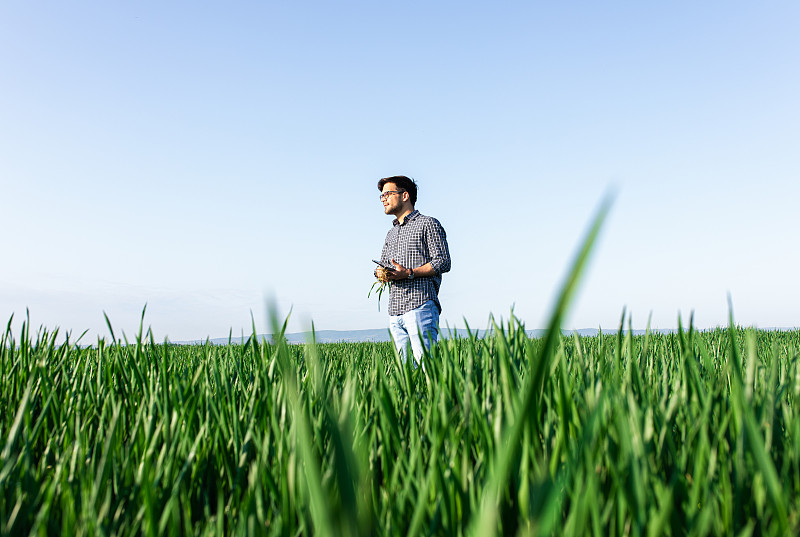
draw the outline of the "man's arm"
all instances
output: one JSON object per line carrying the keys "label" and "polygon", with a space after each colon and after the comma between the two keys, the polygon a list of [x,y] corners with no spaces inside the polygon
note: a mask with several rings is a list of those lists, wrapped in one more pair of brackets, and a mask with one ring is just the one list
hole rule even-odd
{"label": "man's arm", "polygon": [[[387,278],[390,280],[401,280],[408,279],[411,273],[410,269],[401,265],[393,260],[390,261],[395,267],[395,273],[388,273]],[[430,277],[438,274],[430,262],[429,262],[419,267],[413,268],[414,278],[423,277]]]}
{"label": "man's arm", "polygon": [[[388,258],[388,233],[387,236],[387,240],[385,240],[380,257],[378,259],[382,262],[386,263],[388,265],[390,260]],[[377,269],[378,271],[378,266],[377,265],[374,270],[374,274],[377,279],[378,277]]]}
{"label": "man's arm", "polygon": [[[414,277],[431,277],[450,271],[451,263],[446,237],[446,233],[440,223],[435,219],[431,219],[431,224],[425,227],[424,233],[429,255],[431,261],[419,267],[413,268]],[[410,268],[404,267],[392,259],[391,263],[395,266],[396,270],[395,274],[388,276],[392,280],[398,280],[407,279],[410,275]]]}
{"label": "man's arm", "polygon": [[437,219],[431,219],[430,224],[425,227],[425,240],[428,248],[430,263],[436,274],[441,274],[449,271],[451,267],[451,261],[445,231]]}

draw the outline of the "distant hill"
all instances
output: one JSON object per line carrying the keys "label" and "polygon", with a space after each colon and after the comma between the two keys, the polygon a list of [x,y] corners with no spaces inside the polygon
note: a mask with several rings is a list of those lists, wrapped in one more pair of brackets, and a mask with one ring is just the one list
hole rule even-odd
{"label": "distant hill", "polygon": [[[317,343],[362,342],[382,342],[391,341],[388,328],[344,331],[334,330],[319,330],[315,332]],[[289,343],[300,344],[310,341],[312,332],[306,332],[290,333],[286,334],[286,338]],[[574,330],[562,330],[563,335],[571,335],[576,332],[580,336],[593,337],[599,335],[599,329],[593,328],[586,328]],[[466,329],[449,330],[442,328],[441,338],[460,337],[469,337]],[[535,329],[525,331],[531,337],[542,337],[547,330],[542,329]],[[212,344],[221,345],[228,344],[229,339],[226,337],[209,339]],[[178,344],[203,344],[205,340],[174,342]],[[652,332],[661,333],[672,333],[677,331],[673,329],[659,329]],[[271,334],[258,334],[259,339],[271,340]],[[240,343],[243,339],[239,336],[230,338],[232,343]],[[486,334],[486,330],[477,330],[477,336],[483,338]],[[633,335],[644,335],[646,330],[633,330]],[[603,330],[603,333],[609,335],[616,334],[616,330]],[[250,337],[246,335],[245,341]]]}

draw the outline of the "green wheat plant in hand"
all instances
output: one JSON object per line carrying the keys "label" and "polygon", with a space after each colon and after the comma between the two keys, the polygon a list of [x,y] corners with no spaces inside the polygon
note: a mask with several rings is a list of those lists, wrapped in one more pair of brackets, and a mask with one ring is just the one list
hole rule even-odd
{"label": "green wheat plant in hand", "polygon": [[387,277],[388,270],[382,267],[378,267],[376,270],[376,274],[377,280],[372,285],[368,294],[368,299],[373,293],[377,294],[378,300],[378,309],[380,312],[380,301],[383,293],[391,287],[391,281]]}

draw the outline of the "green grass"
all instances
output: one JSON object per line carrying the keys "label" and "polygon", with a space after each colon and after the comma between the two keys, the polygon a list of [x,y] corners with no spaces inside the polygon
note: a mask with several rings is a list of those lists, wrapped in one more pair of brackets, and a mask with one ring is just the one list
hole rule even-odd
{"label": "green grass", "polygon": [[30,335],[27,321],[17,341],[8,327],[0,342],[0,535],[648,535],[786,535],[800,532],[800,332],[755,331],[736,327],[698,332],[691,326],[677,333],[634,336],[621,330],[595,337],[563,336],[559,327],[602,220],[602,209],[563,287],[546,336],[532,340],[516,318],[495,326],[489,336],[444,339],[424,357],[424,369],[402,363],[389,343],[287,345],[279,336],[275,345],[252,338],[239,344],[182,346],[142,343],[142,332],[131,345],[114,337],[86,349],[43,329]]}
{"label": "green grass", "polygon": [[56,335],[44,332],[17,343],[6,333],[0,353],[1,387],[0,521],[2,534],[193,535],[215,534],[324,535],[486,534],[625,535],[720,535],[797,533],[800,490],[800,332],[766,332],[738,329],[662,334],[556,338],[550,359],[542,360],[547,341],[528,338],[514,319],[486,338],[445,339],[425,357],[425,370],[401,365],[389,343],[294,345],[245,344],[189,346],[100,343],[92,348],[53,344]]}

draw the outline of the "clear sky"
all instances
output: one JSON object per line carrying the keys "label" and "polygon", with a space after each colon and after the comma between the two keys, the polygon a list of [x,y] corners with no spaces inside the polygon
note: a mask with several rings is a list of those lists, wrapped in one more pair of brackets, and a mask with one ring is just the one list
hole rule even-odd
{"label": "clear sky", "polygon": [[0,223],[4,235],[0,270],[0,319],[19,325],[29,307],[32,325],[89,333],[89,341],[106,333],[104,311],[118,330],[133,336],[146,302],[145,322],[159,339],[183,340],[249,332],[252,314],[259,332],[267,332],[266,302],[274,298],[283,314],[293,309],[289,329],[355,330],[387,326],[386,304],[367,297],[376,258],[391,222],[378,201],[377,179],[388,175],[409,174],[420,184],[417,210],[440,219],[448,235],[453,264],[441,287],[443,325],[485,327],[490,313],[507,319],[511,308],[531,329],[545,326],[556,293],[593,213],[607,191],[616,189],[616,200],[565,328],[616,328],[624,306],[633,316],[633,327],[674,328],[694,310],[695,326],[706,328],[727,324],[729,293],[738,325],[799,327],[800,130],[800,2],[624,2],[68,2],[11,0],[0,4]]}

